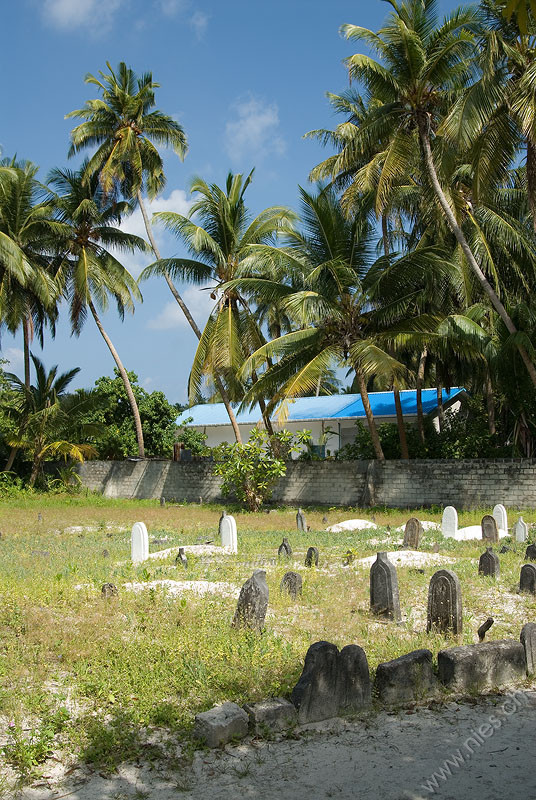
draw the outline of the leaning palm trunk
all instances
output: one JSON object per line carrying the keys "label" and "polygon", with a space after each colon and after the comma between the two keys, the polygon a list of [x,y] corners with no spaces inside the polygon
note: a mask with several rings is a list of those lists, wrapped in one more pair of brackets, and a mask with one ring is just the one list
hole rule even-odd
{"label": "leaning palm trunk", "polygon": [[437,403],[438,411],[439,431],[441,431],[444,425],[445,421],[445,415],[442,396],[442,385],[438,380],[436,391]]}
{"label": "leaning palm trunk", "polygon": [[496,431],[495,414],[494,392],[489,370],[487,370],[485,389],[487,411],[488,429],[490,435],[495,435]]}
{"label": "leaning palm trunk", "polygon": [[[409,452],[407,442],[406,432],[404,423],[402,405],[400,395],[400,391],[394,382],[393,384],[393,393],[396,412],[397,424],[402,459],[409,460]],[[388,222],[386,214],[383,214],[381,219],[382,225],[382,234],[384,253],[385,257],[389,258],[390,253],[389,240]]]}
{"label": "leaning palm trunk", "polygon": [[381,445],[380,439],[371,407],[365,379],[359,368],[355,367],[355,371],[359,389],[365,412],[368,424],[370,434],[373,445],[376,458],[382,462],[386,461]]}
{"label": "leaning palm trunk", "polygon": [[126,371],[112,342],[103,327],[91,299],[88,304],[97,326],[113,357],[123,382],[132,411],[135,425],[139,457],[145,458],[143,433],[139,411],[133,391]]}
{"label": "leaning palm trunk", "polygon": [[[478,264],[457,221],[440,184],[434,164],[430,141],[428,116],[421,114],[418,118],[419,134],[426,168],[433,186],[436,195],[447,220],[449,226],[464,254],[471,268],[475,274],[482,290],[488,297],[492,305],[502,320],[510,335],[517,334],[517,329],[501,301]],[[534,386],[536,387],[536,369],[523,344],[517,343],[516,346]]]}
{"label": "leaning palm trunk", "polygon": [[[216,374],[214,377],[214,381],[224,404],[232,426],[237,443],[242,443],[242,439],[236,417],[230,403],[229,397],[220,377]],[[174,298],[180,307],[198,340],[201,340],[201,332],[190,312],[176,288],[166,270],[163,275]],[[151,225],[148,217],[140,190],[137,191],[137,198],[144,222],[145,228],[153,251],[157,260],[162,260],[158,247],[154,238]]]}
{"label": "leaning palm trunk", "polygon": [[422,390],[424,379],[425,369],[427,357],[427,351],[425,348],[421,354],[417,371],[416,388],[417,421],[419,436],[423,446],[425,443],[424,416],[422,402]]}

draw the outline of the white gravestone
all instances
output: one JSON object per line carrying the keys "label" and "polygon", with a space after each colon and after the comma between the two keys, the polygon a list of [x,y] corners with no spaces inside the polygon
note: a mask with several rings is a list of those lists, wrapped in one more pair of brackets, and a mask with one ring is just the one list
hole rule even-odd
{"label": "white gravestone", "polygon": [[148,533],[145,523],[141,522],[137,522],[132,526],[131,541],[131,558],[134,563],[141,563],[147,559],[149,554]]}
{"label": "white gravestone", "polygon": [[497,524],[499,531],[508,532],[508,528],[507,513],[505,507],[501,504],[496,504],[493,509],[492,514]]}
{"label": "white gravestone", "polygon": [[528,532],[528,526],[520,516],[518,520],[513,527],[513,533],[517,542],[524,542],[527,540]]}
{"label": "white gravestone", "polygon": [[236,554],[237,552],[237,529],[236,522],[233,516],[231,515],[224,514],[220,520],[219,526],[221,538],[221,546],[230,550],[231,553]]}
{"label": "white gravestone", "polygon": [[458,527],[458,517],[456,509],[452,506],[446,506],[442,516],[442,533],[445,538],[456,538]]}

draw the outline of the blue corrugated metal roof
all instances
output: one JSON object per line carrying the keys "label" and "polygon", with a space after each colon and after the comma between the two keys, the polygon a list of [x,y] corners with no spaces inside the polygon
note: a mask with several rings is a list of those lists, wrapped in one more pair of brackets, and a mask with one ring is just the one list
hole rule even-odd
{"label": "blue corrugated metal roof", "polygon": [[[288,403],[288,422],[338,419],[353,419],[366,418],[360,394],[339,395],[297,398]],[[230,424],[224,403],[197,405],[185,410],[178,418],[177,423],[192,416],[191,426],[225,426]],[[378,417],[396,417],[393,392],[371,392],[369,397],[373,414]],[[404,415],[415,416],[417,412],[416,390],[402,390],[400,395]],[[431,413],[437,406],[436,388],[422,390],[422,401],[424,414]],[[237,414],[238,424],[256,424],[261,418],[260,410],[256,407],[251,411],[247,411]],[[453,388],[449,392],[442,390],[443,403],[447,406],[457,395],[465,391],[463,388]]]}

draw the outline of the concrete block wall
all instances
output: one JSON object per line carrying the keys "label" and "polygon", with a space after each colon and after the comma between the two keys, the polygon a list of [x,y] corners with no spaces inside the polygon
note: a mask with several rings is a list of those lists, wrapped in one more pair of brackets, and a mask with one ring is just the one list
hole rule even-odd
{"label": "concrete block wall", "polygon": [[[536,507],[536,460],[522,459],[443,461],[438,460],[388,461],[383,464],[373,461],[335,462],[291,462],[287,464],[287,474],[276,485],[273,495],[274,502],[298,505],[347,505],[364,507],[374,505],[401,508],[454,505],[459,509],[481,507],[490,508],[498,502],[510,507]],[[182,463],[163,460],[127,461],[90,461],[77,466],[83,485],[110,497],[135,498],[143,499],[164,497],[171,501],[209,502],[222,500],[219,478],[211,473],[213,465],[209,462]]]}

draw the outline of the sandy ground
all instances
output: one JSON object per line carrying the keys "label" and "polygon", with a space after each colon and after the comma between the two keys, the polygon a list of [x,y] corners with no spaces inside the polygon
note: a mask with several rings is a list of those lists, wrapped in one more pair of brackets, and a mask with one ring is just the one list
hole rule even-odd
{"label": "sandy ground", "polygon": [[150,798],[161,800],[234,800],[238,797],[263,800],[339,798],[343,800],[418,800],[435,796],[447,800],[497,800],[507,798],[536,799],[536,773],[533,768],[534,744],[536,737],[536,691],[517,692],[516,700],[504,695],[482,700],[475,704],[451,702],[439,710],[425,708],[391,714],[385,712],[354,722],[336,720],[311,726],[291,739],[270,742],[253,740],[217,751],[197,751],[192,764],[186,761],[170,770],[165,763],[126,765],[109,778],[89,773],[86,768],[73,769],[66,780],[50,779],[50,784],[27,789],[15,796],[27,800],[97,800],[118,800]]}
{"label": "sandy ground", "polygon": [[[390,562],[397,566],[407,566],[416,567],[454,563],[455,559],[447,556],[443,556],[439,554],[419,551],[405,550],[387,552],[387,556]],[[370,568],[378,557],[374,555],[358,559],[354,562],[357,566]]]}

